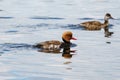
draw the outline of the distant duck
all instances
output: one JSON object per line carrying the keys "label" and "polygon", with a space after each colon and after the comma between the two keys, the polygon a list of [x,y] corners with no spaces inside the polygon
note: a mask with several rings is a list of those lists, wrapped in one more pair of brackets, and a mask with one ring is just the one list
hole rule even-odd
{"label": "distant duck", "polygon": [[80,22],[80,26],[82,26],[87,30],[101,30],[101,28],[104,28],[108,26],[109,25],[109,21],[107,20],[112,19],[113,19],[113,18],[110,13],[106,13],[105,17],[104,18],[104,23],[102,23],[98,21],[89,21],[81,23]]}
{"label": "distant duck", "polygon": [[62,34],[62,38],[63,42],[57,40],[53,40],[42,42],[39,43],[34,46],[35,47],[40,48],[41,53],[42,52],[45,52],[50,53],[51,52],[55,53],[59,53],[61,49],[62,48],[66,48],[71,46],[71,44],[70,40],[75,40],[77,39],[73,37],[73,33],[70,31],[66,31]]}

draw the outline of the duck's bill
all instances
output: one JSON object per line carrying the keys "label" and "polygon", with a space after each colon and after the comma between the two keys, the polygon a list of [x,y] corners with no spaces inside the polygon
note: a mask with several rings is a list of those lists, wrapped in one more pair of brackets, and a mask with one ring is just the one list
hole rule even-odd
{"label": "duck's bill", "polygon": [[71,40],[78,40],[76,38],[72,37]]}
{"label": "duck's bill", "polygon": [[110,17],[110,19],[115,19],[112,17]]}

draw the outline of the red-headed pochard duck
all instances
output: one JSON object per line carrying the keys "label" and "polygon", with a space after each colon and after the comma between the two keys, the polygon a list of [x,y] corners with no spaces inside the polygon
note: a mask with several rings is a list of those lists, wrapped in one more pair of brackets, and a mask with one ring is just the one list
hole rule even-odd
{"label": "red-headed pochard duck", "polygon": [[59,53],[61,49],[61,48],[65,48],[70,47],[70,44],[71,46],[70,40],[75,40],[77,39],[73,37],[73,33],[70,31],[66,31],[62,34],[62,38],[63,42],[57,40],[53,40],[42,42],[39,43],[34,46],[41,49],[40,51],[44,52],[48,52],[48,53],[52,52],[55,53]]}

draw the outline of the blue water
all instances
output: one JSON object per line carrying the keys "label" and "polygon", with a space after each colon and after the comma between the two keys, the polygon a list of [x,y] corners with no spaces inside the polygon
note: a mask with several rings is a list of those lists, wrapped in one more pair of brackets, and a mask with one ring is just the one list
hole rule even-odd
{"label": "blue water", "polygon": [[[120,80],[120,43],[120,35],[119,37],[120,31],[120,1],[118,0],[0,0],[0,80]],[[56,54],[40,52],[38,49],[31,47],[39,42],[42,42],[48,40],[58,40],[62,41],[61,35],[65,30],[70,30],[77,39],[76,41],[71,42],[78,45],[70,50],[77,50],[72,57],[73,58],[67,59],[63,57],[62,58],[62,54]],[[85,21],[97,20],[103,23],[103,18],[106,13],[110,13],[116,19],[110,21],[110,31],[115,32],[110,38],[104,37],[104,30],[96,31],[87,31],[82,28],[78,24]]]}

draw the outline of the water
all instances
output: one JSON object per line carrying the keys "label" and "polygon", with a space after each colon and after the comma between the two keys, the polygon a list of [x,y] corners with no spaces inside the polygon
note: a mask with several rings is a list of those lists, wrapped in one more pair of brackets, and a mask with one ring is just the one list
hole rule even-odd
{"label": "water", "polygon": [[[120,0],[88,0],[51,0],[0,0],[0,80],[120,80],[120,48],[119,50],[120,44],[120,16],[119,18],[120,10]],[[53,40],[53,39],[62,41],[61,38],[61,34],[67,30],[73,31],[74,35],[78,40],[71,42],[77,44],[77,46],[70,49],[73,50],[78,50],[74,54],[71,59],[66,59],[60,54],[56,54],[40,52],[36,49],[31,46],[37,43],[48,40]],[[77,25],[82,22],[90,20],[98,20],[102,22],[104,16],[108,12],[116,19],[110,21],[110,31],[115,33],[109,38],[104,37],[104,30],[98,31],[86,31]]]}

